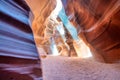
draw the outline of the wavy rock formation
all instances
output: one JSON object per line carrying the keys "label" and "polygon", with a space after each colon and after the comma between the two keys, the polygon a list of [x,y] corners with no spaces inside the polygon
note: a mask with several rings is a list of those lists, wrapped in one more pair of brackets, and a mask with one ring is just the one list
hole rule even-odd
{"label": "wavy rock formation", "polygon": [[[36,48],[36,44],[38,48],[43,40],[44,32],[46,23],[45,22],[47,18],[55,7],[56,5],[56,0],[24,0],[26,1],[20,0],[21,1],[15,0],[0,0],[0,74],[0,80],[40,80],[42,75],[41,68],[40,70],[41,65],[38,53]],[[78,34],[81,38],[89,47],[90,48],[93,55],[96,60],[111,63],[119,63],[120,61],[120,0],[97,0],[99,1],[91,0],[62,0],[67,15],[72,25],[73,24],[77,30]],[[114,66],[112,67],[109,66],[105,63],[103,67],[101,67],[107,69],[107,67],[112,70]],[[92,62],[90,66],[95,66]],[[84,64],[88,66],[86,63]]]}
{"label": "wavy rock formation", "polygon": [[35,41],[37,46],[40,46],[38,45],[42,43],[41,42],[43,39],[45,27],[45,23],[46,19],[50,14],[55,7],[55,0],[35,0],[37,1],[30,0],[26,0],[27,3],[31,9],[34,15],[34,19],[32,25],[32,27],[34,34]]}
{"label": "wavy rock formation", "polygon": [[20,1],[16,0],[0,0],[0,80],[40,80],[41,75],[40,62],[37,52],[37,51],[34,40],[32,30],[30,26],[32,17],[31,12],[25,1],[21,0]]}
{"label": "wavy rock formation", "polygon": [[73,16],[70,19],[73,24],[76,25],[77,31],[78,29],[79,36],[81,36],[86,43],[91,49],[93,53],[94,56],[97,57],[97,55],[102,56],[105,62],[112,62],[110,63],[119,62],[120,60],[120,31],[119,33],[120,27],[120,0],[101,0],[96,1],[92,0],[67,0],[66,12],[68,15],[69,16]]}
{"label": "wavy rock formation", "polygon": [[[103,61],[110,63],[116,63],[120,61],[120,47],[119,49],[120,41],[120,37],[119,39],[120,33],[119,34],[120,27],[119,29],[120,23],[119,24],[120,14],[120,0],[100,0],[96,1],[92,0],[62,0],[64,7],[66,10],[66,14],[68,15],[69,19],[74,26],[75,26],[78,31],[78,34],[83,40],[90,48],[93,55],[98,61]],[[35,18],[33,21],[33,29],[35,36],[35,40],[38,46],[42,43],[45,27],[45,22],[46,18],[50,15],[50,12],[54,9],[55,5],[55,1],[49,0],[37,0],[37,1],[33,3],[32,1],[28,0],[26,0],[28,4],[33,12],[35,16]],[[39,6],[39,10],[38,8]]]}

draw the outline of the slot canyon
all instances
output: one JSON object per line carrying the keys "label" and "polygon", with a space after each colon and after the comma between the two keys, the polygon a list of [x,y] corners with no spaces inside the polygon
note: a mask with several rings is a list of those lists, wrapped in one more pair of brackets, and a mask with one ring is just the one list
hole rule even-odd
{"label": "slot canyon", "polygon": [[63,0],[0,0],[0,80],[120,80],[120,0]]}

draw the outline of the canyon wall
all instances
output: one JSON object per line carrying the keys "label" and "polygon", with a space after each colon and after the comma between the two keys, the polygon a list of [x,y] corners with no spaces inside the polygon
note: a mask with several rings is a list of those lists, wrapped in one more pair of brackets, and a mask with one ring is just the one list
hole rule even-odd
{"label": "canyon wall", "polygon": [[40,59],[39,59],[36,47],[33,36],[33,34],[30,24],[31,26],[32,16],[33,16],[31,12],[29,7],[27,5],[25,1],[21,0],[0,0],[0,80],[40,80],[42,75],[40,67]]}
{"label": "canyon wall", "polygon": [[[105,62],[112,63],[116,63],[120,61],[120,31],[119,33],[120,27],[120,0],[100,0],[96,1],[92,0],[62,0],[63,4],[64,2],[64,6],[67,16],[68,14],[69,19],[74,26],[75,26],[78,32],[78,34],[90,48],[93,55],[98,61],[104,60]],[[28,0],[26,0],[32,11],[35,16],[33,22],[32,28],[35,35],[35,40],[37,45],[41,44],[41,42],[43,39],[44,32],[45,26],[45,22],[46,18],[50,15],[50,13],[55,7],[55,1],[49,0],[48,1],[46,0],[45,1],[41,0],[37,0],[37,1],[33,3],[32,1]]]}

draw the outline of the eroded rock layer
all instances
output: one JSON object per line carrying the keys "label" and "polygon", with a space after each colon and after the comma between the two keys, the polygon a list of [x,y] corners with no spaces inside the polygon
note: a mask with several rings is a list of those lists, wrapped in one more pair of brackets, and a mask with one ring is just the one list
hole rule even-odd
{"label": "eroded rock layer", "polygon": [[[119,62],[120,60],[120,36],[120,31],[119,33],[120,27],[120,0],[100,0],[96,1],[92,0],[62,0],[63,3],[66,10],[66,14],[68,15],[69,19],[71,22],[76,28],[78,30],[78,34],[90,48],[96,60],[100,60],[104,59],[106,63],[107,62]],[[32,1],[28,1],[26,0],[28,4],[31,8],[35,16],[35,18],[33,22],[33,30],[35,34],[35,40],[38,45],[42,43],[40,42],[43,40],[42,36],[43,38],[45,27],[45,22],[46,18],[50,15],[50,13],[55,7],[55,1],[49,0],[50,1],[44,0],[46,1],[40,0],[38,0],[34,3],[38,4],[38,1],[40,5],[32,5]],[[41,8],[38,10],[37,6]],[[38,13],[40,14],[38,17]],[[44,5],[44,9],[43,7]]]}
{"label": "eroded rock layer", "polygon": [[41,75],[40,62],[37,52],[33,36],[31,27],[30,26],[30,20],[29,13],[30,15],[30,10],[25,1],[21,0],[0,0],[0,80],[40,80]]}
{"label": "eroded rock layer", "polygon": [[[72,23],[76,25],[76,27],[78,30],[79,36],[83,36],[82,37],[87,44],[92,48],[94,48],[95,53],[99,54],[103,57],[106,62],[119,62],[120,60],[120,31],[119,33],[120,27],[120,0],[101,0],[96,1],[90,0],[68,0],[66,8],[66,14],[67,12],[68,16],[72,16],[71,21]],[[93,53],[94,55],[94,52]]]}

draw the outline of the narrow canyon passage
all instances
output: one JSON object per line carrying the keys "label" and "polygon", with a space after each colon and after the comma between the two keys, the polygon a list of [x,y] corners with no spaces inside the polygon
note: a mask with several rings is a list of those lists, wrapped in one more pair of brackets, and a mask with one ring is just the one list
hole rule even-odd
{"label": "narrow canyon passage", "polygon": [[[21,1],[15,0],[0,0],[0,80],[119,80],[120,78],[120,0],[100,0],[96,1],[92,0],[19,0]],[[61,9],[63,8],[64,10],[62,13]],[[60,4],[62,4],[62,8],[61,8]],[[50,54],[47,57],[46,54]],[[80,45],[78,45],[79,43],[80,41]],[[77,48],[82,47],[79,49]]]}

